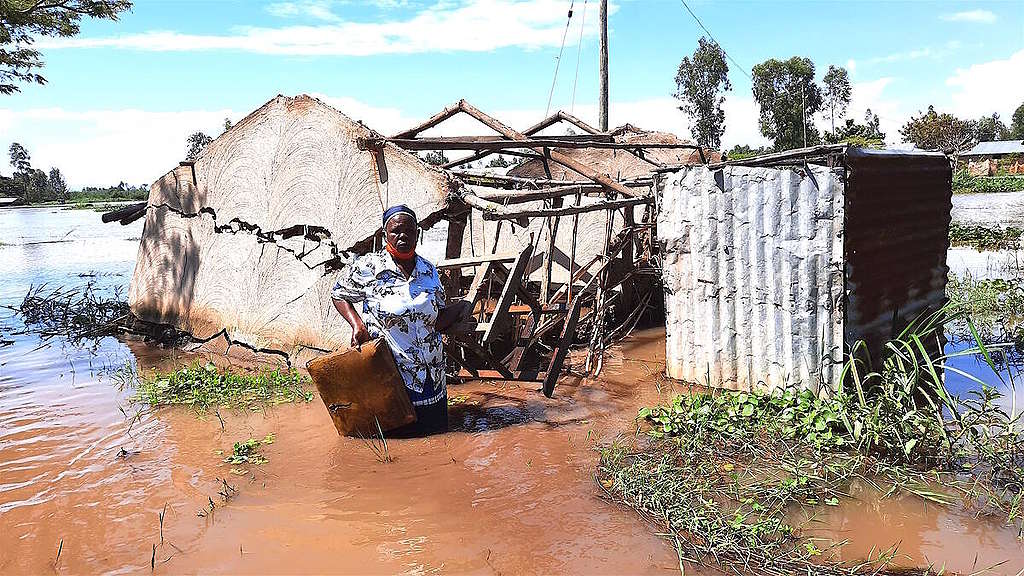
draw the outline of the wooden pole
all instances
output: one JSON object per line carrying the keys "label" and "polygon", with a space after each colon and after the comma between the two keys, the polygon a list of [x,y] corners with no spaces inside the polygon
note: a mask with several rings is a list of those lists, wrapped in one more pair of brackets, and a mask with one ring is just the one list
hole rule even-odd
{"label": "wooden pole", "polygon": [[600,9],[600,24],[601,28],[600,37],[600,104],[599,127],[602,132],[606,132],[609,130],[608,117],[608,101],[609,97],[608,82],[608,63],[607,10],[607,0],[601,0]]}

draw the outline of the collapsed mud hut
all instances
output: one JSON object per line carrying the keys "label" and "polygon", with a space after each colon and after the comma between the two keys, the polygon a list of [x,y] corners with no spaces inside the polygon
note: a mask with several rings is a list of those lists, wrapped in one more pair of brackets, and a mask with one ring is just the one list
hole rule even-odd
{"label": "collapsed mud hut", "polygon": [[[621,133],[602,133],[571,115],[558,113],[520,133],[462,100],[420,125],[387,138],[314,98],[277,96],[212,142],[194,162],[183,162],[153,184],[148,203],[106,216],[106,220],[146,219],[128,299],[133,312],[144,321],[173,326],[208,347],[236,347],[299,361],[349,344],[348,328],[334,310],[329,295],[334,273],[359,253],[380,247],[379,217],[387,205],[404,202],[420,213],[424,248],[442,256],[437,263],[449,286],[449,295],[474,301],[478,324],[472,333],[452,339],[459,351],[450,355],[463,377],[538,380],[550,396],[570,346],[590,344],[584,371],[600,371],[602,348],[639,319],[660,296],[658,267],[653,263],[655,218],[651,168],[664,166],[665,151],[684,150],[698,162],[705,152],[678,139],[636,139],[641,132],[631,127]],[[459,167],[495,152],[524,156],[542,165],[543,177],[478,174]],[[467,114],[495,132],[495,136],[427,138],[418,135],[458,114]],[[439,168],[425,163],[414,152],[427,150],[466,150],[470,155]],[[537,136],[540,131],[565,121],[584,134],[563,136]],[[580,157],[596,149],[611,156]]]}
{"label": "collapsed mud hut", "polygon": [[[149,202],[106,217],[123,221],[145,216],[146,222],[129,296],[132,311],[142,320],[174,326],[208,347],[237,347],[297,361],[349,345],[348,327],[335,312],[329,295],[334,273],[359,253],[381,247],[380,216],[387,204],[406,203],[421,215],[423,250],[435,257],[451,297],[472,301],[477,322],[473,331],[450,338],[452,371],[466,378],[538,381],[549,396],[562,372],[593,376],[601,371],[604,349],[643,318],[667,324],[668,376],[715,386],[746,389],[794,384],[815,388],[836,378],[838,365],[854,340],[864,339],[873,352],[910,317],[943,301],[951,174],[942,156],[870,153],[842,146],[826,146],[733,163],[672,135],[625,126],[605,133],[561,111],[520,132],[462,100],[408,130],[387,138],[312,97],[276,97],[219,137],[193,162],[183,163],[152,184]],[[496,134],[486,136],[426,137],[421,134],[460,114],[468,115]],[[463,168],[495,152],[526,160],[502,176]],[[462,151],[468,155],[436,167],[415,155],[424,151]],[[579,362],[564,370],[569,348],[586,346]],[[553,136],[542,133],[563,122],[576,133]]]}

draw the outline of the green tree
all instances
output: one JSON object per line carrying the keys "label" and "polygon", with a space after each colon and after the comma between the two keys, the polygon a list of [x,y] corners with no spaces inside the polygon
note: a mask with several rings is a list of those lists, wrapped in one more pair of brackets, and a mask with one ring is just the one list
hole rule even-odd
{"label": "green tree", "polygon": [[434,165],[441,165],[445,164],[449,161],[443,151],[430,151],[425,154],[422,158],[427,163]]}
{"label": "green tree", "polygon": [[500,155],[498,155],[491,159],[487,166],[488,167],[493,167],[504,168],[510,166],[510,162]]}
{"label": "green tree", "polygon": [[846,112],[852,97],[852,90],[847,69],[830,65],[823,79],[823,88],[822,93],[824,107],[829,111],[831,122],[832,132],[836,132],[835,121],[837,117],[842,120]]}
{"label": "green tree", "polygon": [[223,131],[226,132],[233,126],[233,124],[229,118],[225,117],[224,121],[223,122]]}
{"label": "green tree", "polygon": [[52,199],[48,197],[48,178],[46,173],[39,169],[33,169],[29,176],[27,199],[31,202],[42,202]]}
{"label": "green tree", "polygon": [[10,163],[17,173],[27,173],[31,170],[30,155],[26,148],[19,143],[15,142],[10,145],[9,150]]}
{"label": "green tree", "polygon": [[68,189],[65,181],[59,169],[55,167],[52,167],[49,172],[48,187],[50,195],[56,200],[63,202],[68,199]]}
{"label": "green tree", "polygon": [[769,153],[769,149],[763,147],[753,148],[748,145],[736,145],[726,153],[726,155],[728,160],[735,160],[755,157],[761,155]]}
{"label": "green tree", "polygon": [[700,146],[717,150],[721,144],[721,138],[725,129],[725,113],[722,107],[724,100],[724,92],[731,90],[725,53],[717,43],[702,36],[698,41],[698,46],[692,56],[684,57],[679,66],[675,79],[677,90],[673,96],[683,104],[678,108],[689,118],[691,134]]}
{"label": "green tree", "polygon": [[819,143],[820,136],[812,121],[812,116],[820,110],[822,103],[821,89],[814,82],[815,70],[813,62],[808,58],[793,57],[786,61],[771,59],[754,66],[752,70],[754,97],[760,107],[760,118],[759,125],[762,135],[772,140],[776,152]]}
{"label": "green tree", "polygon": [[919,148],[927,150],[938,150],[948,152],[958,152],[968,148],[973,144],[975,135],[974,123],[960,119],[948,113],[939,113],[930,105],[927,112],[911,118],[900,130],[904,142],[912,143]]}
{"label": "green tree", "polygon": [[1024,103],[1022,103],[1014,112],[1011,117],[1010,136],[1011,139],[1020,139],[1024,140]]}
{"label": "green tree", "polygon": [[72,37],[79,33],[81,17],[117,20],[120,14],[133,6],[129,0],[0,0],[0,94],[10,94],[21,91],[17,83],[30,83],[43,84],[47,81],[38,71],[45,65],[40,52],[31,48],[36,38],[43,37]]}
{"label": "green tree", "polygon": [[187,143],[186,160],[193,161],[197,159],[208,145],[213,141],[213,138],[200,131],[196,131],[187,138]]}
{"label": "green tree", "polygon": [[979,141],[990,141],[1005,140],[1010,138],[1010,131],[1000,118],[998,113],[994,113],[990,116],[985,116],[974,122],[975,134],[975,139]]}
{"label": "green tree", "polygon": [[864,124],[858,124],[852,119],[847,119],[844,125],[831,132],[826,132],[823,138],[825,142],[831,144],[844,143],[857,146],[883,149],[886,134],[880,131],[880,120],[877,114],[873,114],[871,110],[866,110]]}

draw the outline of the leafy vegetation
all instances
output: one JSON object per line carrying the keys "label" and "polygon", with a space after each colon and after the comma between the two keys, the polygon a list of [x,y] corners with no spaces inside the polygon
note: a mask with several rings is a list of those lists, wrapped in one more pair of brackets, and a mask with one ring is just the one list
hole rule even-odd
{"label": "leafy vegetation", "polygon": [[275,439],[273,433],[269,433],[262,439],[250,438],[243,442],[235,442],[233,446],[231,454],[224,458],[224,462],[235,465],[245,464],[258,465],[264,464],[269,460],[261,453],[260,448],[265,445],[274,443]]}
{"label": "leafy vegetation", "polygon": [[44,37],[71,37],[78,34],[82,17],[117,20],[120,13],[129,10],[133,4],[127,0],[5,0],[0,3],[0,94],[10,94],[21,91],[17,83],[45,84],[46,79],[36,71],[45,65],[40,52],[31,48],[36,39]]}
{"label": "leafy vegetation", "polygon": [[933,106],[929,106],[928,111],[912,118],[899,130],[905,142],[912,143],[921,149],[930,150],[950,151],[954,152],[964,150],[971,146],[975,137],[975,131],[972,122],[960,119],[949,113],[938,113]]}
{"label": "leafy vegetation", "polygon": [[977,224],[963,224],[952,221],[949,233],[951,246],[972,247],[982,250],[1015,249],[1020,247],[1021,234],[1024,234],[1024,229],[1011,226],[1004,227],[988,226]]}
{"label": "leafy vegetation", "polygon": [[680,108],[689,120],[691,133],[698,145],[706,148],[719,149],[725,128],[725,113],[722,107],[724,102],[724,93],[731,90],[725,53],[715,41],[702,36],[698,41],[698,46],[691,57],[684,57],[679,65],[675,80],[677,91],[673,96],[681,102]]}
{"label": "leafy vegetation", "polygon": [[302,401],[311,401],[313,397],[308,385],[310,380],[293,369],[263,368],[251,373],[237,373],[227,369],[220,369],[211,363],[203,364],[195,363],[170,372],[155,372],[141,377],[133,399],[155,406],[182,405],[203,413],[210,408],[223,406],[256,410],[263,406]]}
{"label": "leafy vegetation", "polygon": [[982,177],[972,176],[965,170],[959,170],[954,174],[953,183],[953,192],[958,194],[979,193],[992,193],[1024,191],[1024,177],[1002,176],[986,176]]}
{"label": "leafy vegetation", "polygon": [[953,306],[914,322],[886,347],[887,355],[875,369],[863,345],[856,347],[835,390],[827,397],[792,389],[766,393],[692,391],[689,395],[675,397],[670,404],[642,409],[639,415],[650,427],[630,445],[617,444],[602,450],[598,477],[610,496],[630,506],[663,528],[683,558],[736,572],[774,574],[810,573],[823,574],[888,573],[896,549],[886,550],[860,563],[841,562],[836,544],[803,537],[802,527],[790,522],[795,507],[840,506],[853,479],[867,480],[883,492],[912,494],[943,506],[962,502],[976,513],[996,517],[1021,529],[1024,493],[1024,438],[1018,426],[1019,415],[1000,408],[1000,392],[985,384],[964,398],[948,394],[941,372],[958,370],[947,362],[958,355],[979,354],[994,368],[990,352],[976,337],[977,349],[946,355],[938,352],[943,325],[958,318],[972,324]]}
{"label": "leafy vegetation", "polygon": [[92,279],[83,286],[50,288],[45,284],[30,287],[28,292],[19,305],[10,308],[21,316],[27,330],[40,335],[45,339],[56,337],[65,338],[74,343],[87,339],[96,339],[122,332],[125,325],[133,323],[134,318],[122,296],[120,287],[107,292],[100,289]]}
{"label": "leafy vegetation", "polygon": [[752,68],[753,96],[760,109],[759,131],[767,138],[772,140],[775,150],[780,151],[816,144],[821,140],[812,118],[821,108],[823,101],[821,88],[814,82],[815,64],[809,59],[795,56],[785,61],[771,59],[756,65]]}

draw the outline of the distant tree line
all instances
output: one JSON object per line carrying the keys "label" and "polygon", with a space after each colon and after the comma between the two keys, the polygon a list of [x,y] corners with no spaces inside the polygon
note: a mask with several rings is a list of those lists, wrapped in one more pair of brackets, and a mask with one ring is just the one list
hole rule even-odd
{"label": "distant tree line", "polygon": [[12,143],[8,149],[10,164],[14,170],[12,177],[0,176],[0,197],[15,197],[18,204],[35,204],[47,202],[59,202],[101,200],[143,200],[148,198],[148,185],[132,186],[122,182],[115,186],[103,188],[95,187],[86,187],[74,192],[70,191],[62,174],[58,168],[52,166],[48,172],[32,166],[30,153],[21,143]]}
{"label": "distant tree line", "polygon": [[[759,108],[759,132],[773,143],[770,147],[753,149],[748,146],[737,146],[726,154],[732,159],[822,144],[841,143],[880,148],[884,146],[886,134],[880,131],[880,118],[869,109],[865,112],[863,124],[846,117],[853,93],[848,71],[841,66],[829,65],[820,85],[815,81],[815,64],[808,58],[795,56],[787,60],[770,59],[756,65],[751,70],[753,96]],[[689,120],[691,135],[700,146],[716,150],[721,148],[721,138],[725,131],[724,94],[731,89],[726,52],[715,42],[702,36],[694,53],[683,58],[675,76],[677,89],[674,95],[680,102],[679,108]],[[1015,110],[1008,127],[997,113],[974,120],[961,119],[947,113],[939,113],[930,105],[927,111],[909,119],[899,131],[903,141],[922,149],[955,152],[969,148],[979,141],[1024,139],[1024,102]],[[813,121],[817,113],[829,121],[830,128],[822,134]]]}

